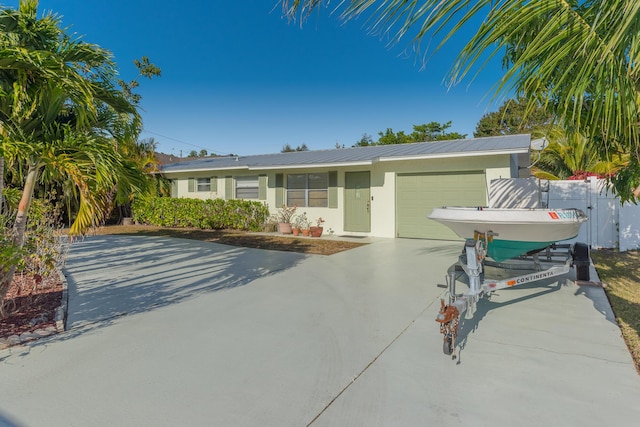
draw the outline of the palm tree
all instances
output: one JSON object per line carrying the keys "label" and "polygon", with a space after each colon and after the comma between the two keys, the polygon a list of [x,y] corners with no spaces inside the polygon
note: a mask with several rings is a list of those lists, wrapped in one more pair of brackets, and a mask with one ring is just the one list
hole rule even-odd
{"label": "palm tree", "polygon": [[[638,71],[640,54],[640,0],[607,0],[586,2],[573,0],[476,0],[351,0],[337,3],[344,19],[366,16],[375,32],[391,34],[396,41],[408,34],[413,34],[417,43],[429,35],[441,37],[435,44],[438,49],[463,28],[476,25],[474,34],[460,53],[450,77],[451,84],[455,84],[484,64],[490,57],[501,56],[506,70],[495,86],[496,93],[514,93],[527,99],[531,106],[540,103],[549,109],[567,129],[572,129],[590,138],[589,144],[599,144],[593,151],[600,153],[606,161],[609,152],[617,152],[619,148],[630,155],[629,163],[613,182],[616,191],[624,201],[634,197],[629,189],[640,184],[640,134],[638,128],[640,75]],[[320,0],[282,0],[283,12],[291,18],[306,18],[315,9],[330,2]]]}
{"label": "palm tree", "polygon": [[592,145],[586,136],[573,132],[567,132],[560,128],[556,128],[549,134],[550,144],[542,151],[539,159],[532,168],[532,174],[538,178],[545,179],[568,179],[579,174],[588,173],[603,177],[609,177],[614,175],[628,163],[629,155],[612,155],[606,160],[593,150]]}
{"label": "palm tree", "polygon": [[[132,216],[131,207],[134,198],[142,194],[149,194],[155,196],[162,192],[170,194],[170,189],[166,190],[167,181],[163,178],[156,174],[158,171],[158,161],[155,154],[158,142],[151,138],[140,140],[135,140],[131,138],[122,138],[121,141],[126,143],[120,145],[119,149],[125,159],[125,169],[133,173],[120,175],[117,183],[113,190],[112,198],[113,202],[120,211],[120,219]],[[110,206],[106,213],[111,211],[113,206]]]}
{"label": "palm tree", "polygon": [[[96,46],[70,39],[59,26],[59,19],[51,14],[37,20],[36,11],[38,2],[33,0],[21,0],[19,11],[4,11],[4,22],[10,24],[3,29],[6,34],[13,35],[12,30],[18,31],[15,37],[4,37],[3,56],[9,60],[0,63],[0,69],[3,73],[1,81],[5,94],[0,109],[0,115],[3,125],[3,145],[27,144],[19,153],[26,163],[25,191],[23,195],[23,208],[19,209],[16,228],[23,224],[22,216],[26,216],[33,187],[43,166],[44,155],[49,154],[47,141],[62,141],[65,137],[61,131],[89,134],[104,124],[99,121],[101,110],[114,110],[132,117],[138,116],[135,108],[108,79],[115,74],[115,67],[110,58],[110,53]],[[36,29],[36,33],[25,33],[32,28]]]}
{"label": "palm tree", "polygon": [[[65,32],[58,17],[50,14],[37,18],[38,0],[20,0],[19,10],[1,9],[0,17],[0,156],[13,151],[24,166],[24,186],[13,229],[13,242],[18,248],[23,246],[28,212],[36,184],[43,171],[50,176],[64,176],[72,180],[80,198],[79,210],[71,232],[80,232],[96,222],[103,212],[105,189],[112,187],[119,173],[126,171],[125,163],[107,131],[109,123],[103,118],[118,116],[120,120],[133,126],[140,121],[135,105],[112,83],[117,70],[109,52],[97,46],[71,39]],[[0,301],[3,300],[15,272],[15,264],[0,279]]]}

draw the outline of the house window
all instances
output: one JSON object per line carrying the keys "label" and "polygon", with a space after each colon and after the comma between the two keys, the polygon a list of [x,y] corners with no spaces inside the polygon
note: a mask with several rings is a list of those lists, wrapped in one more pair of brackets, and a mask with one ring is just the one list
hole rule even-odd
{"label": "house window", "polygon": [[295,205],[299,207],[328,207],[328,173],[311,173],[309,174],[293,174],[287,175],[287,205],[291,206]]}
{"label": "house window", "polygon": [[216,191],[216,177],[208,178],[188,178],[188,192],[207,192]]}
{"label": "house window", "polygon": [[259,176],[243,176],[241,177],[236,177],[235,181],[236,185],[236,199],[259,199]]}
{"label": "house window", "polygon": [[210,192],[211,190],[211,179],[209,178],[197,178],[197,191],[200,192]]}

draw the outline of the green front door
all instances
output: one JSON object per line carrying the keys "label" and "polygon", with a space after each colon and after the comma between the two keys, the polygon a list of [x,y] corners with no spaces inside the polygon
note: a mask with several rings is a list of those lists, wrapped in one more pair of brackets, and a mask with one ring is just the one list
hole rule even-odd
{"label": "green front door", "polygon": [[370,196],[370,172],[347,172],[345,175],[345,188],[344,192],[345,202],[345,219],[344,230],[351,232],[371,232],[371,220],[370,213],[371,209]]}

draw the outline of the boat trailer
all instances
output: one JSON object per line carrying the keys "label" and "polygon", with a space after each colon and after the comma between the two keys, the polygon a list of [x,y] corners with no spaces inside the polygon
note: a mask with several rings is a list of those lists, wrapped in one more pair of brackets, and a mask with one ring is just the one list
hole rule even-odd
{"label": "boat trailer", "polygon": [[[456,275],[455,271],[446,276],[447,285],[437,285],[448,289],[448,304],[442,298],[440,310],[435,320],[440,324],[440,331],[443,335],[443,352],[455,359],[454,352],[460,317],[465,311],[474,309],[477,302],[484,297],[488,297],[495,291],[530,283],[566,274],[575,266],[578,280],[588,281],[590,260],[588,247],[585,243],[565,244],[553,244],[539,251],[499,263],[486,259],[487,245],[491,245],[492,237],[491,233],[484,233],[476,232],[473,239],[467,239],[462,253],[456,266],[462,268],[468,279],[468,292],[461,294],[456,293]],[[506,270],[525,270],[530,272],[524,274],[497,280],[487,279],[484,275],[486,265]]]}

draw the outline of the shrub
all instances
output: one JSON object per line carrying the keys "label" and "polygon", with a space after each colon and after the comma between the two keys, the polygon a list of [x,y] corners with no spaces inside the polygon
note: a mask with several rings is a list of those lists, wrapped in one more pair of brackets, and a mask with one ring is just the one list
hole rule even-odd
{"label": "shrub", "polygon": [[6,226],[6,219],[4,216],[0,216],[0,258],[0,277],[10,269],[13,265],[17,265],[20,259],[21,250],[12,243],[11,234],[11,228]]}
{"label": "shrub", "polygon": [[61,224],[61,211],[59,205],[55,204],[50,200],[34,199],[29,210],[25,243],[23,248],[24,256],[18,268],[24,273],[36,275],[45,278],[51,275],[56,269],[61,268],[64,262],[68,248],[67,241],[60,232]]}
{"label": "shrub", "polygon": [[8,208],[6,213],[0,214],[0,273],[6,273],[12,266],[16,266],[18,274],[24,274],[37,277],[45,281],[59,268],[63,265],[68,247],[66,240],[59,234],[60,224],[60,209],[50,200],[33,199],[29,210],[24,245],[20,249],[12,243],[12,229],[16,214],[15,210]]}
{"label": "shrub", "polygon": [[269,215],[267,207],[262,203],[253,201],[237,200],[209,199],[205,200],[182,198],[149,197],[134,199],[133,208],[133,217],[135,221],[144,224],[166,227],[190,227],[204,229],[231,229],[257,231],[261,231]]}

